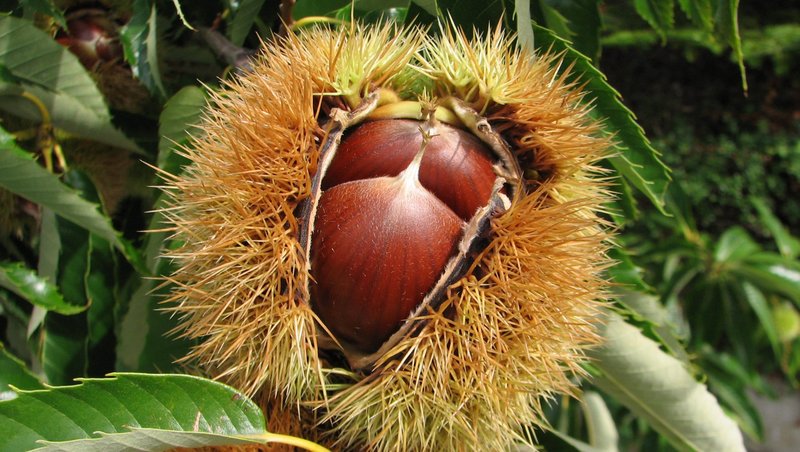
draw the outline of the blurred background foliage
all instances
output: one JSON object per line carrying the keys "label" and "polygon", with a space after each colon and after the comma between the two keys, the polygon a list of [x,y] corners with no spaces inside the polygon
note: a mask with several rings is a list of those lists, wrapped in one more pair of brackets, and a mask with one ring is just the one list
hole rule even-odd
{"label": "blurred background foliage", "polygon": [[[800,196],[800,67],[800,5],[792,1],[676,0],[403,1],[347,0],[298,1],[289,17],[276,1],[69,1],[0,1],[0,111],[0,326],[3,345],[43,381],[65,385],[77,377],[103,375],[115,371],[186,371],[172,363],[189,345],[166,334],[175,324],[156,309],[163,289],[148,277],[169,272],[169,263],[158,260],[160,246],[171,246],[165,233],[141,233],[159,228],[157,177],[142,161],[174,173],[184,162],[173,150],[187,141],[209,96],[199,82],[213,89],[237,71],[261,42],[280,32],[282,22],[297,27],[351,20],[430,24],[445,16],[466,30],[482,30],[499,22],[539,49],[568,49],[591,89],[616,89],[671,171],[671,182],[658,157],[621,110],[622,126],[610,119],[610,133],[634,137],[648,164],[615,163],[615,169],[643,178],[641,186],[626,176],[616,187],[621,196],[613,216],[621,231],[615,257],[621,263],[608,275],[618,283],[617,304],[626,317],[707,385],[752,441],[762,441],[765,429],[751,394],[775,395],[775,383],[798,390],[800,366]],[[553,431],[539,436],[544,446],[558,450],[571,445],[581,450],[659,450],[674,447],[630,408],[587,383],[580,402],[566,398],[551,404]],[[613,418],[613,447],[604,449],[590,426],[598,413]],[[29,67],[19,54],[41,55],[36,61],[66,60],[57,66]],[[78,41],[98,39],[98,34],[112,37],[87,53]],[[599,117],[610,116],[606,103],[617,99],[607,93],[596,102]],[[591,68],[589,61],[606,75],[608,86]],[[64,57],[68,47],[80,60]],[[526,15],[540,28],[530,28]]]}

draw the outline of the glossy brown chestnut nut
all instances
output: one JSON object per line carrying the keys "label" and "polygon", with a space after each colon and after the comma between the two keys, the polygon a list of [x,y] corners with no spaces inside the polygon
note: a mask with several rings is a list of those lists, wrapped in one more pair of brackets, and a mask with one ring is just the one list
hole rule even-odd
{"label": "glossy brown chestnut nut", "polygon": [[[493,159],[486,145],[473,135],[463,130],[439,123],[427,146],[420,166],[419,179],[423,186],[432,192],[465,221],[469,220],[478,208],[486,204],[490,196],[496,176],[492,168]],[[323,190],[347,181],[382,176],[395,176],[410,164],[423,142],[419,121],[400,119],[366,122],[344,138],[323,182]]]}
{"label": "glossy brown chestnut nut", "polygon": [[57,37],[57,41],[76,55],[85,67],[92,68],[98,63],[122,58],[123,52],[117,33],[115,24],[102,16],[90,15],[85,17],[69,20],[67,24],[67,34]]}
{"label": "glossy brown chestnut nut", "polygon": [[476,210],[488,203],[495,177],[489,150],[481,141],[466,132],[437,123],[431,138],[423,144],[422,122],[407,120],[383,120],[366,123],[358,127],[343,140],[322,182],[325,189],[319,202],[311,245],[311,297],[314,310],[336,339],[364,353],[374,352],[393,334],[420,304],[438,281],[463,236],[466,222]]}

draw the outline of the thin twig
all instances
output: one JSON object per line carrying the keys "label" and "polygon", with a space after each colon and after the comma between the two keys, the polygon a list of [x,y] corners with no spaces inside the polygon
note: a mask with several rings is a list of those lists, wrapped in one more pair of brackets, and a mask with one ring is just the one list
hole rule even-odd
{"label": "thin twig", "polygon": [[233,67],[238,71],[243,72],[248,72],[252,71],[251,59],[256,52],[250,49],[239,47],[230,42],[225,36],[215,30],[201,26],[199,33],[215,54],[227,64]]}

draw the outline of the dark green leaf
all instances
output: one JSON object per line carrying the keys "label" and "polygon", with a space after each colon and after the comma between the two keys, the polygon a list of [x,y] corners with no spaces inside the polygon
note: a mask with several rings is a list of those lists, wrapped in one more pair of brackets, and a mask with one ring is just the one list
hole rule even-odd
{"label": "dark green leaf", "polygon": [[181,168],[172,163],[179,163],[180,159],[173,159],[173,152],[175,148],[185,144],[193,131],[193,127],[199,122],[203,109],[207,103],[206,90],[196,86],[186,86],[174,95],[167,101],[159,118],[159,134],[160,138],[158,146],[159,151],[158,164],[159,168],[171,174],[178,174]]}
{"label": "dark green leaf", "polygon": [[744,56],[739,29],[738,16],[739,0],[716,0],[716,9],[715,16],[717,27],[717,31],[723,40],[729,44],[739,65],[742,83],[742,88],[746,94],[748,89],[744,61]]}
{"label": "dark green leaf", "polygon": [[501,20],[506,20],[506,26],[512,25],[510,22],[514,16],[513,6],[508,6],[503,0],[437,0],[436,5],[440,14],[440,18],[449,21],[452,17],[452,21],[457,24],[468,34],[472,33],[473,29],[481,33],[485,33],[488,30],[496,27]]}
{"label": "dark green leaf", "polygon": [[66,20],[61,10],[56,6],[54,4],[52,0],[21,0],[20,3],[26,8],[52,17],[57,24],[63,28],[67,28]]}
{"label": "dark green leaf", "polygon": [[352,1],[348,0],[298,0],[295,5],[292,11],[292,15],[295,20],[310,16],[326,16],[349,5]]}
{"label": "dark green leaf", "polygon": [[39,276],[35,271],[24,266],[20,263],[0,263],[0,286],[5,287],[35,305],[51,311],[66,315],[76,314],[87,309],[87,305],[75,305],[64,300],[58,288],[46,279]]}
{"label": "dark green leaf", "polygon": [[751,203],[757,211],[761,222],[767,229],[772,236],[781,254],[788,258],[796,258],[800,253],[800,241],[789,232],[769,208],[763,199],[756,198],[752,198]]}
{"label": "dark green leaf", "polygon": [[[166,334],[176,326],[176,319],[159,310],[160,299],[169,292],[169,287],[161,287],[157,291],[158,281],[148,278],[141,280],[138,287],[132,291],[129,304],[121,322],[117,347],[118,369],[142,371],[169,370],[175,367],[174,360],[188,352],[188,343]],[[178,147],[187,143],[191,134],[200,130],[194,128],[199,122],[207,100],[204,90],[198,87],[189,86],[176,93],[166,104],[160,118],[159,167],[171,174],[179,175],[186,160],[174,151]],[[162,275],[170,273],[169,262],[160,258],[162,247],[169,245],[168,232],[152,232],[146,236],[144,252],[148,274]],[[154,212],[147,229],[154,231],[165,227],[163,213]],[[156,209],[163,205],[163,194],[156,203]]]}
{"label": "dark green leaf", "polygon": [[6,393],[10,390],[10,386],[20,389],[26,389],[28,390],[44,388],[43,384],[26,368],[23,362],[8,352],[3,344],[0,342],[0,401],[7,400]]}
{"label": "dark green leaf", "polygon": [[233,15],[228,33],[230,42],[237,46],[242,46],[254,23],[265,1],[266,0],[244,0],[236,4],[239,6],[233,9]]}
{"label": "dark green leaf", "polygon": [[126,61],[130,64],[133,73],[152,93],[162,97],[166,97],[166,92],[161,79],[158,51],[158,17],[156,13],[156,5],[149,0],[134,0],[133,5],[133,15],[128,23],[120,32],[120,38],[123,48]]}
{"label": "dark green leaf", "polygon": [[593,380],[599,387],[646,420],[674,446],[679,449],[745,451],[741,434],[735,423],[722,411],[716,400],[703,385],[694,380],[681,362],[660,350],[657,344],[642,335],[640,331],[612,312],[600,330],[605,344],[590,351],[594,366],[603,373]]}
{"label": "dark green leaf", "polygon": [[748,281],[757,286],[763,291],[769,293],[779,293],[793,300],[800,305],[800,263],[772,253],[763,252],[751,255],[742,263],[733,267],[731,271],[735,276]]}
{"label": "dark green leaf", "polygon": [[659,158],[659,154],[652,146],[635,120],[634,114],[621,103],[619,93],[607,83],[604,75],[592,65],[589,59],[572,48],[567,42],[555,35],[552,31],[534,24],[534,34],[537,47],[544,49],[552,48],[554,52],[563,52],[567,61],[573,64],[575,73],[580,74],[580,80],[584,82],[590,98],[595,106],[595,114],[602,116],[608,131],[613,134],[618,144],[616,156],[609,159],[614,168],[632,185],[648,197],[659,210],[664,213],[664,199],[670,179],[669,171]]}
{"label": "dark green leaf", "polygon": [[681,8],[689,19],[697,26],[708,32],[713,31],[713,10],[711,0],[678,0]]}
{"label": "dark green leaf", "polygon": [[743,228],[736,226],[725,231],[717,242],[714,252],[714,260],[717,262],[734,262],[745,258],[761,250],[761,248]]}
{"label": "dark green leaf", "polygon": [[548,0],[539,2],[546,13],[547,9],[556,11],[566,21],[566,25],[569,30],[568,34],[563,34],[553,27],[548,19],[546,27],[557,32],[559,36],[570,41],[573,48],[584,55],[588,56],[595,64],[599,60],[600,52],[600,38],[601,20],[599,7],[600,3],[595,0]]}
{"label": "dark green leaf", "polygon": [[763,330],[767,337],[778,359],[780,359],[781,351],[781,347],[779,333],[769,305],[763,293],[758,288],[747,282],[742,282],[740,287],[744,298],[756,314]]}
{"label": "dark green leaf", "polygon": [[[132,449],[147,450],[159,443],[171,446],[185,446],[187,440],[194,440],[193,447],[221,444],[221,436],[228,436],[235,445],[247,441],[271,442],[283,439],[295,439],[294,444],[314,450],[324,450],[310,442],[271,434],[266,431],[264,417],[258,406],[235,390],[220,383],[184,375],[115,374],[113,378],[83,380],[79,385],[20,392],[16,399],[0,403],[0,436],[5,440],[0,448],[4,451],[24,451],[41,445],[37,441],[46,440],[57,450],[122,450]],[[51,444],[57,442],[92,439],[81,443]],[[174,437],[170,436],[170,431],[180,432]],[[193,432],[199,433],[191,439],[188,434]]]}
{"label": "dark green leaf", "polygon": [[763,392],[768,389],[758,377],[751,376],[749,372],[738,360],[727,354],[712,349],[706,345],[701,351],[701,356],[703,368],[707,375],[709,387],[717,396],[722,404],[728,409],[730,414],[747,434],[753,438],[759,439],[763,437],[763,427],[759,413],[750,400],[747,393],[748,388]]}
{"label": "dark green leaf", "polygon": [[[73,316],[65,316],[48,312],[44,323],[41,356],[42,366],[50,384],[67,384],[77,377],[86,376],[88,371],[89,335],[88,314],[86,312]],[[58,285],[66,299],[75,304],[87,305],[89,300],[86,290],[86,277],[90,270],[90,257],[89,232],[67,221],[58,220],[58,230],[62,249],[58,263],[57,276]]]}
{"label": "dark green leaf", "polygon": [[650,24],[652,28],[658,32],[664,40],[667,31],[671,30],[674,26],[674,5],[673,0],[634,0],[634,5],[638,14]]}
{"label": "dark green leaf", "polygon": [[609,256],[617,263],[608,270],[612,280],[616,284],[620,285],[622,289],[629,290],[634,290],[644,292],[649,292],[653,290],[642,278],[642,269],[636,265],[631,259],[629,254],[622,248],[615,248],[609,251]]}
{"label": "dark green leaf", "polygon": [[35,203],[51,209],[60,216],[92,232],[114,244],[118,248],[127,252],[129,246],[124,244],[117,231],[113,229],[110,219],[100,212],[97,205],[87,201],[72,189],[66,186],[55,176],[36,163],[29,154],[18,147],[11,136],[4,130],[0,128],[0,165],[0,186]]}

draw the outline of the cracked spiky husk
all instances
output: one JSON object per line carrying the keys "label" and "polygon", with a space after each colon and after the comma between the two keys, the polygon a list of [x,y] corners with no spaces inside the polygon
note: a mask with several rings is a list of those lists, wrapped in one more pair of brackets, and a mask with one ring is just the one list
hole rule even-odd
{"label": "cracked spiky husk", "polygon": [[[604,297],[603,269],[607,266],[608,227],[598,215],[608,197],[602,172],[594,163],[607,155],[608,140],[598,137],[598,126],[590,121],[579,91],[557,69],[557,57],[523,53],[500,29],[471,41],[458,31],[444,29],[438,38],[426,38],[421,31],[354,26],[335,31],[314,28],[265,47],[252,73],[227,83],[226,89],[216,94],[198,137],[183,153],[192,163],[181,176],[165,176],[171,204],[163,210],[182,246],[169,254],[179,268],[167,280],[175,285],[168,303],[180,317],[182,334],[199,342],[185,360],[198,362],[209,374],[252,394],[261,393],[294,407],[308,434],[338,447],[367,447],[372,450],[469,449],[501,450],[518,441],[532,441],[521,432],[526,426],[543,424],[542,403],[553,394],[574,392],[570,377],[580,373],[584,349],[598,341],[593,324]],[[450,286],[443,302],[423,315],[428,323],[416,334],[402,339],[365,374],[332,369],[319,353],[317,337],[324,329],[306,301],[309,268],[298,241],[297,205],[309,196],[325,131],[320,121],[334,108],[352,109],[370,90],[386,87],[409,99],[457,97],[482,114],[509,143],[527,178],[525,191],[514,194],[510,209],[492,221],[490,240],[463,278]]]}

